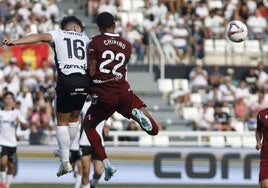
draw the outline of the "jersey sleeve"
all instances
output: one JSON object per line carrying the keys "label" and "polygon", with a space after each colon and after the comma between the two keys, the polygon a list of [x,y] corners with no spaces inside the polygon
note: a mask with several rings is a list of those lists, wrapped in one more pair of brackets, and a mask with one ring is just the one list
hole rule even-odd
{"label": "jersey sleeve", "polygon": [[58,35],[58,32],[55,30],[51,31],[46,32],[50,34],[51,34],[52,38],[52,41],[50,42],[55,42],[56,39]]}

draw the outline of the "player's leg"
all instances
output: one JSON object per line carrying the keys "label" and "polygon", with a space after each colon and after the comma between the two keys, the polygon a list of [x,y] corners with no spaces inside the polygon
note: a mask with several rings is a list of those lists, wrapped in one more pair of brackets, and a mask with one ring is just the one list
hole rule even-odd
{"label": "player's leg", "polygon": [[[71,146],[70,153],[70,162],[72,166],[72,167],[74,170],[75,184],[74,188],[80,188],[81,183],[82,173],[81,161],[80,157],[81,159],[79,148],[72,148]],[[79,147],[79,145],[77,142],[77,147]],[[78,143],[78,140],[77,141]]]}
{"label": "player's leg", "polygon": [[12,182],[13,178],[13,174],[15,166],[13,158],[14,154],[15,153],[13,153],[9,155],[8,160],[8,167],[6,181],[6,188],[9,188]]}
{"label": "player's leg", "polygon": [[[138,122],[142,129],[150,135],[157,135],[158,133],[158,125],[152,117],[146,108],[145,109],[146,106],[142,100],[131,91],[126,91],[124,94],[125,105],[124,109],[120,113],[128,118],[131,118]],[[129,116],[128,112],[130,107],[131,113]]]}
{"label": "player's leg", "polygon": [[89,188],[96,188],[97,184],[98,184],[99,180],[101,177],[103,170],[103,164],[99,159],[95,159],[91,162],[93,162],[94,169],[94,173],[90,182],[91,187]]}
{"label": "player's leg", "polygon": [[[83,127],[91,146],[95,152],[96,152],[103,164],[105,169],[105,178],[103,178],[107,181],[111,178],[116,171],[116,168],[113,167],[109,161],[107,156],[106,153],[104,146],[102,145],[102,141],[101,137],[96,130],[96,126],[106,118],[100,118],[92,117],[92,112],[96,110],[96,108],[92,108],[92,106],[91,106],[88,111],[83,122]],[[110,114],[106,117],[111,117],[109,116],[113,113],[108,113]],[[106,109],[109,109],[107,106]]]}
{"label": "player's leg", "polygon": [[152,117],[145,107],[140,107],[142,108],[134,108],[132,111],[133,119],[137,121],[140,125],[142,129],[150,135],[157,135],[158,133],[158,125]]}
{"label": "player's leg", "polygon": [[8,156],[6,152],[6,148],[5,150],[6,147],[1,146],[2,148],[0,168],[0,174],[1,182],[0,186],[3,187],[7,186],[6,185],[6,181],[7,175],[6,168],[8,164]]}
{"label": "player's leg", "polygon": [[76,176],[75,187],[73,188],[80,188],[80,187],[82,183],[82,175],[83,171],[81,159],[80,159],[76,161],[76,168],[77,166]]}
{"label": "player's leg", "polygon": [[268,179],[264,179],[260,182],[261,188],[268,188]]}
{"label": "player's leg", "polygon": [[82,168],[82,188],[90,188],[90,184],[89,177],[90,171],[91,159],[91,155],[89,154],[85,155],[83,154],[81,158]]}
{"label": "player's leg", "polygon": [[70,137],[70,144],[71,146],[74,141],[79,131],[80,121],[79,122],[80,112],[82,110],[75,110],[71,111],[69,119],[68,129]]}
{"label": "player's leg", "polygon": [[57,173],[57,176],[61,176],[72,171],[73,169],[69,161],[69,151],[71,143],[69,132],[69,128],[68,128],[70,113],[66,113],[56,112],[57,119],[57,123],[56,134],[59,150],[59,155],[61,163],[60,167]]}

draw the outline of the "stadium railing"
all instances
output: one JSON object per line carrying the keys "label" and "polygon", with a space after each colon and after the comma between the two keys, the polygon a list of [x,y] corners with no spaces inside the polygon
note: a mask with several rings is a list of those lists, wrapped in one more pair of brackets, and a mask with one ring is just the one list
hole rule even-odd
{"label": "stadium railing", "polygon": [[[160,131],[157,136],[152,136],[148,135],[144,132],[140,131],[110,131],[109,136],[109,141],[105,141],[106,146],[161,146],[165,147],[172,146],[180,146],[215,147],[239,147],[254,148],[256,143],[254,133],[254,131],[249,131],[241,133],[233,131],[229,132],[215,131]],[[131,139],[128,138],[135,138]]]}

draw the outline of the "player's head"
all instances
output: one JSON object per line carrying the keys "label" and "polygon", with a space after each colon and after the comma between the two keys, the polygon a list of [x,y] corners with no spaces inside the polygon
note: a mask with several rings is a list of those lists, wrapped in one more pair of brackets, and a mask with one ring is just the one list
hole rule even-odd
{"label": "player's head", "polygon": [[14,106],[14,94],[12,92],[8,91],[5,93],[4,92],[4,97],[3,95],[5,105],[8,106]]}
{"label": "player's head", "polygon": [[101,32],[102,31],[106,31],[106,30],[111,28],[114,29],[115,25],[115,21],[114,17],[111,13],[107,12],[103,12],[99,14],[96,19],[96,22]]}
{"label": "player's head", "polygon": [[60,27],[62,30],[75,31],[78,29],[77,33],[78,32],[82,32],[84,31],[84,27],[81,21],[77,17],[73,16],[67,16],[63,18],[60,24]]}

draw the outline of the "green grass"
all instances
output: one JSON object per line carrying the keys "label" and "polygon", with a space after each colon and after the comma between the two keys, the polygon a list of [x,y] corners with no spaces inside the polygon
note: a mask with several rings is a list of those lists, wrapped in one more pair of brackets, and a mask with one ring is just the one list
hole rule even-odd
{"label": "green grass", "polygon": [[[247,188],[259,188],[259,186],[241,186],[235,185],[237,186],[211,185],[98,185],[98,188],[236,188],[240,187]],[[73,185],[65,184],[37,184],[14,184],[13,183],[12,188],[73,188]]]}

